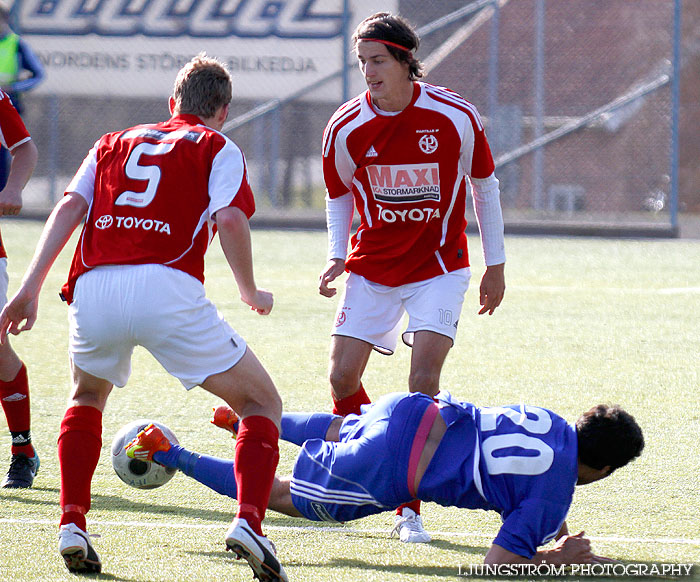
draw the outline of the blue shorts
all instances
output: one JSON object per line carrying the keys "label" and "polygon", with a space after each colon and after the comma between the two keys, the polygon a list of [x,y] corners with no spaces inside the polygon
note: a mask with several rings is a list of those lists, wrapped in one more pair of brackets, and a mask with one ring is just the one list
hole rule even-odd
{"label": "blue shorts", "polygon": [[309,520],[344,522],[393,509],[413,499],[408,487],[409,460],[418,428],[428,407],[435,406],[432,398],[423,394],[395,393],[381,398],[362,415],[349,415],[344,419],[340,431],[340,442],[330,442],[319,439],[312,439],[305,442],[296,460],[291,481],[291,495],[294,506]]}

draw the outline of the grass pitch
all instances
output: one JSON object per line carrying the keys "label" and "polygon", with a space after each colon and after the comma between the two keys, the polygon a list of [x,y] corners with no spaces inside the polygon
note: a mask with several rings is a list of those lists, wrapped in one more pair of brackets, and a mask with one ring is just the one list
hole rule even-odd
{"label": "grass pitch", "polygon": [[[585,529],[597,553],[633,563],[700,563],[700,390],[700,243],[676,240],[616,240],[531,237],[507,237],[506,300],[493,316],[478,316],[478,285],[483,270],[478,239],[471,238],[473,277],[462,314],[457,342],[445,365],[441,386],[460,398],[485,406],[522,402],[550,408],[571,421],[596,402],[620,403],[636,416],[645,432],[647,445],[642,457],[607,480],[577,489],[568,522],[573,533]],[[186,393],[144,350],[136,350],[129,386],[114,391],[104,415],[103,453],[95,475],[89,529],[103,561],[103,574],[89,578],[129,582],[250,580],[250,569],[224,552],[223,537],[236,504],[179,474],[160,490],[140,491],[125,486],[112,471],[109,448],[113,435],[125,422],[146,417],[160,420],[173,429],[184,446],[210,455],[233,456],[232,439],[208,424],[209,411],[219,401],[198,388]],[[288,410],[330,410],[330,399],[326,376],[330,329],[337,301],[317,295],[317,278],[326,258],[324,232],[256,231],[253,236],[257,283],[275,292],[276,304],[270,317],[258,317],[243,304],[216,240],[208,256],[206,290],[229,322],[244,336],[275,380]],[[480,563],[500,524],[496,513],[450,509],[424,503],[424,520],[435,541],[428,545],[408,545],[388,538],[392,522],[390,513],[335,527],[269,513],[265,525],[293,582],[323,582],[460,580],[466,565]],[[73,580],[56,551],[59,478],[56,443],[68,388],[66,307],[56,296],[66,276],[74,240],[58,260],[43,289],[39,319],[34,330],[11,340],[28,367],[32,392],[33,436],[43,464],[32,490],[0,490],[0,580],[25,581]],[[11,294],[17,287],[40,234],[40,223],[3,220],[2,233],[8,249]],[[410,350],[401,346],[392,358],[373,354],[364,380],[371,397],[406,388]],[[296,447],[281,443],[280,473],[290,473]],[[0,421],[0,458],[9,459],[10,440],[3,417]],[[700,578],[700,565],[689,578]]]}

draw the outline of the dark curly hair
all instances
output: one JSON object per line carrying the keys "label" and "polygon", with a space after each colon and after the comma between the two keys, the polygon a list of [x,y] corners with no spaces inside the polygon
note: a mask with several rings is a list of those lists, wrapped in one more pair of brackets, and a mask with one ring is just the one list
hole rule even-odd
{"label": "dark curly hair", "polygon": [[363,20],[357,27],[352,37],[354,51],[357,47],[357,43],[361,40],[376,40],[390,42],[405,48],[406,50],[394,46],[386,45],[388,51],[397,61],[407,63],[409,67],[409,77],[412,81],[422,77],[424,68],[422,63],[416,59],[413,53],[417,50],[420,43],[419,37],[408,22],[401,17],[387,12],[378,12]]}
{"label": "dark curly hair", "polygon": [[599,404],[582,415],[576,422],[578,442],[578,457],[580,462],[594,469],[601,469],[610,465],[610,473],[623,466],[640,455],[644,447],[644,439],[642,431],[633,416],[618,406]]}

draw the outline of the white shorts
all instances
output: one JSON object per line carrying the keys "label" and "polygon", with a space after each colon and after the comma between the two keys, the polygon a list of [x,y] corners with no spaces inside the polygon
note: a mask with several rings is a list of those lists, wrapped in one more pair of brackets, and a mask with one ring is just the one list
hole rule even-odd
{"label": "white shorts", "polygon": [[246,343],[224,320],[213,304],[206,298],[203,285],[195,278],[181,271],[157,264],[98,267],[80,276],[76,283],[74,299],[69,308],[69,351],[73,361],[80,369],[120,387],[126,384],[131,372],[131,356],[135,346],[140,345],[149,351],[163,367],[188,389],[201,384],[208,376],[228,370],[242,358],[246,350]]}
{"label": "white shorts", "polygon": [[0,260],[0,309],[7,303],[7,294],[9,286],[9,277],[7,269],[7,257],[2,257]]}
{"label": "white shorts", "polygon": [[471,273],[468,267],[423,281],[395,287],[380,285],[354,273],[349,274],[346,283],[344,296],[337,311],[332,335],[348,336],[365,341],[373,345],[378,352],[389,355],[395,351],[404,313],[408,313],[409,318],[408,325],[402,336],[403,342],[412,347],[414,333],[418,331],[431,331],[448,337],[454,342],[465,294],[468,288]]}

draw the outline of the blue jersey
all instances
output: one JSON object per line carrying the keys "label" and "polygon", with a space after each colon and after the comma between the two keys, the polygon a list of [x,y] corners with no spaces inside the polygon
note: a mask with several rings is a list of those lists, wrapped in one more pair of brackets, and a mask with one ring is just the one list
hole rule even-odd
{"label": "blue jersey", "polygon": [[[530,558],[559,531],[570,506],[577,477],[577,440],[575,428],[551,411],[527,405],[492,408],[482,408],[454,400],[448,393],[440,393],[437,398],[439,412],[448,427],[420,482],[417,493],[418,499],[461,508],[495,510],[501,514],[504,524],[493,542],[516,554]],[[343,522],[392,509],[414,498],[408,487],[409,464],[419,427],[429,408],[436,408],[433,399],[423,394],[396,393],[385,396],[363,411],[362,415],[347,415],[340,430],[340,443],[313,439],[305,442],[296,462],[290,487],[293,504],[307,519]]]}
{"label": "blue jersey", "polygon": [[481,408],[454,400],[448,393],[442,393],[437,397],[448,428],[420,484],[418,498],[448,506],[496,510],[502,515],[503,525],[494,542],[512,552],[530,558],[536,553],[537,547],[551,540],[559,530],[569,510],[577,478],[577,439],[575,427],[549,410],[528,405]]}

